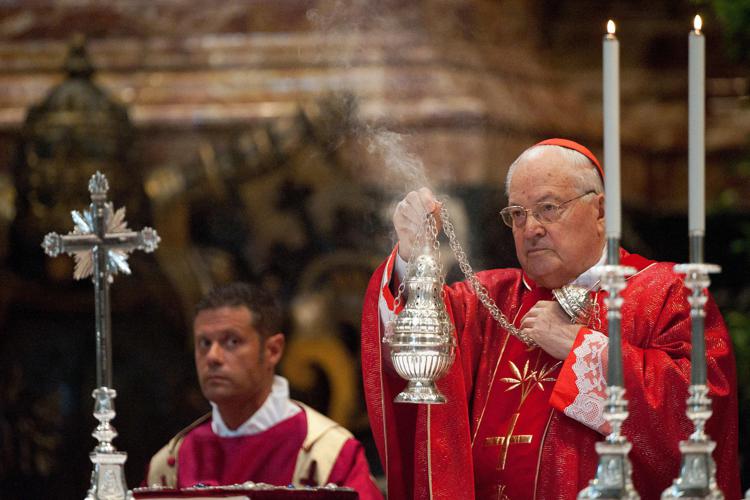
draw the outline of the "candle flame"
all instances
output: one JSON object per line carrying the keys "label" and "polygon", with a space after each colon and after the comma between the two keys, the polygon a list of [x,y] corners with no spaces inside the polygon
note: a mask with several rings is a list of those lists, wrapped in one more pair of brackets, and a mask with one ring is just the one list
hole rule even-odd
{"label": "candle flame", "polygon": [[610,19],[607,23],[607,33],[611,35],[614,35],[616,30],[614,21]]}
{"label": "candle flame", "polygon": [[695,31],[698,32],[701,30],[702,26],[702,19],[700,15],[696,15],[694,19],[693,24]]}

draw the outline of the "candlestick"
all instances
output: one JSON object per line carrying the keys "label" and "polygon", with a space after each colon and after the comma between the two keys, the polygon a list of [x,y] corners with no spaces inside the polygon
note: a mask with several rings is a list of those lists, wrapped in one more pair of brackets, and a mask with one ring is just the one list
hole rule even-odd
{"label": "candlestick", "polygon": [[716,482],[716,467],[712,457],[712,453],[716,445],[705,432],[705,425],[712,413],[708,387],[706,383],[706,370],[704,328],[705,306],[708,298],[706,291],[710,283],[709,273],[718,273],[721,267],[711,264],[691,263],[675,265],[675,272],[685,274],[685,285],[692,291],[688,299],[691,309],[692,334],[691,373],[691,384],[687,401],[686,415],[694,423],[694,431],[687,440],[680,442],[679,447],[682,455],[680,475],[662,495],[663,500],[694,498],[714,500],[722,500],[724,497]]}
{"label": "candlestick", "polygon": [[[615,23],[610,19],[607,24],[607,32],[603,41],[603,98],[604,120],[604,149],[606,173],[605,180],[605,225],[607,241],[607,266],[619,266],[620,229],[620,169],[619,118],[619,43],[615,35]],[[608,381],[610,385],[622,386],[622,369],[619,306],[619,302],[617,307],[609,312],[618,312],[609,319],[609,352]],[[617,296],[624,286],[624,277],[621,288],[616,288],[614,296],[610,295],[610,300],[617,300]]]}
{"label": "candlestick", "polygon": [[[705,230],[705,105],[704,101],[705,93],[705,39],[701,31],[702,23],[700,16],[696,15],[694,21],[694,28],[689,35],[689,107],[688,126],[689,130],[688,145],[689,185],[689,234],[703,237]],[[700,262],[697,256],[691,256],[691,262]]]}
{"label": "candlestick", "polygon": [[692,346],[691,355],[691,385],[706,385],[706,366],[704,329],[705,307],[708,298],[706,290],[710,284],[709,273],[720,273],[720,267],[713,264],[679,264],[674,267],[676,273],[685,274],[685,284],[691,291],[688,301],[691,307],[691,325],[692,329],[691,342]]}
{"label": "candlestick", "polygon": [[[635,273],[634,268],[618,265],[605,265],[595,268],[600,277],[602,289],[608,293],[606,298],[609,342],[609,360],[607,380],[608,385],[604,411],[604,418],[611,427],[611,431],[602,442],[596,443],[596,450],[599,456],[599,462],[596,475],[586,488],[578,493],[578,500],[624,499],[635,500],[639,498],[632,482],[632,468],[627,455],[633,446],[621,432],[622,423],[628,418],[628,407],[625,395],[620,344],[620,327],[622,299],[619,294],[626,286],[626,276]],[[619,242],[616,238],[610,238],[608,244],[613,240]]]}
{"label": "candlestick", "polygon": [[604,301],[607,308],[608,336],[609,340],[608,353],[608,368],[607,381],[609,386],[624,386],[621,346],[621,311],[623,300],[620,294],[626,287],[626,277],[635,273],[635,269],[631,267],[607,264],[596,268],[595,272],[601,277],[601,288],[608,294]]}
{"label": "candlestick", "polygon": [[620,137],[619,82],[619,42],[615,34],[615,23],[610,19],[607,24],[607,32],[603,40],[603,101],[604,133],[604,164],[606,169],[605,184],[605,228],[607,237],[619,239],[621,234],[620,193]]}
{"label": "candlestick", "polygon": [[596,443],[596,450],[600,458],[595,478],[577,496],[578,500],[617,499],[637,500],[639,497],[632,483],[630,462],[627,456],[633,446],[621,432],[622,423],[628,418],[628,406],[625,394],[621,346],[621,309],[623,300],[619,294],[626,288],[626,276],[633,274],[635,269],[620,265],[619,259],[620,239],[620,164],[619,123],[619,43],[616,38],[614,21],[607,22],[607,33],[603,41],[603,99],[604,121],[604,155],[607,172],[605,178],[605,224],[607,248],[606,264],[595,269],[600,278],[601,287],[607,294],[606,298],[609,344],[608,348],[607,395],[604,411],[604,418],[612,429],[603,442]]}

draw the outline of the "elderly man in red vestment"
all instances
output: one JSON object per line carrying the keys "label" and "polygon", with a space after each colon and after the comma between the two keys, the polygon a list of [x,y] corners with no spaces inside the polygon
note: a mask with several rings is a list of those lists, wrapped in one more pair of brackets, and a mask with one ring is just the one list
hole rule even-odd
{"label": "elderly man in red vestment", "polygon": [[[605,262],[603,170],[594,155],[580,144],[564,139],[548,139],[528,149],[511,165],[505,183],[510,207],[500,213],[511,228],[521,269],[489,270],[477,275],[502,312],[520,331],[520,336],[534,340],[532,348],[499,326],[465,281],[445,288],[445,305],[456,330],[457,356],[452,368],[437,384],[449,401],[442,405],[411,405],[392,402],[405,383],[395,373],[383,351],[381,339],[386,324],[399,312],[394,296],[413,242],[427,212],[437,213],[440,206],[429,188],[410,193],[398,204],[393,219],[399,242],[390,257],[374,274],[367,292],[362,325],[362,362],[369,417],[387,475],[389,498],[572,499],[594,477],[598,460],[594,445],[610,431],[603,416],[608,361],[606,304],[592,268]],[[622,430],[634,447],[630,453],[634,484],[643,499],[658,498],[678,475],[680,463],[678,443],[692,433],[692,424],[684,413],[690,374],[690,314],[687,289],[670,264],[651,261],[620,249],[621,263],[637,270],[627,281],[621,320],[624,381],[630,412]],[[727,498],[739,498],[736,379],[730,339],[715,302],[708,300],[705,323],[708,381],[714,412],[706,427],[716,444],[717,481]],[[588,324],[574,324],[555,300],[552,291],[570,283],[588,288],[595,305]]]}
{"label": "elderly man in red vestment", "polygon": [[196,369],[203,394],[211,403],[213,411],[179,433],[151,459],[145,484],[181,488],[197,485],[216,486],[238,484],[248,481],[284,486],[323,486],[330,483],[353,488],[362,500],[382,500],[382,496],[372,479],[362,446],[347,430],[311,408],[289,398],[288,381],[273,373],[283,353],[285,339],[281,328],[281,311],[273,297],[263,289],[244,283],[233,283],[213,290],[198,304],[193,326]]}

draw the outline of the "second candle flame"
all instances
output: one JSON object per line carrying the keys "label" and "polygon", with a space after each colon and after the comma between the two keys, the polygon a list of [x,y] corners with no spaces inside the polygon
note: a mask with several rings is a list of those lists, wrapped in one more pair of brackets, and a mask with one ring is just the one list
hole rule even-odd
{"label": "second candle flame", "polygon": [[700,15],[696,15],[693,22],[694,29],[696,32],[700,32],[702,27],[702,19]]}
{"label": "second candle flame", "polygon": [[614,35],[616,30],[614,21],[610,19],[607,23],[607,33],[611,35]]}

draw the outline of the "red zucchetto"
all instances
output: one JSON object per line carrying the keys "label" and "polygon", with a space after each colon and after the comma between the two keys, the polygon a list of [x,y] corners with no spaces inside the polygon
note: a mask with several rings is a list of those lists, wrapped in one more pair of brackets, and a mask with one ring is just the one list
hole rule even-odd
{"label": "red zucchetto", "polygon": [[603,181],[604,178],[604,172],[602,167],[595,155],[586,147],[574,141],[560,138],[545,139],[534,146],[549,145],[554,145],[573,150],[582,154],[588,158],[594,165],[597,169]]}

